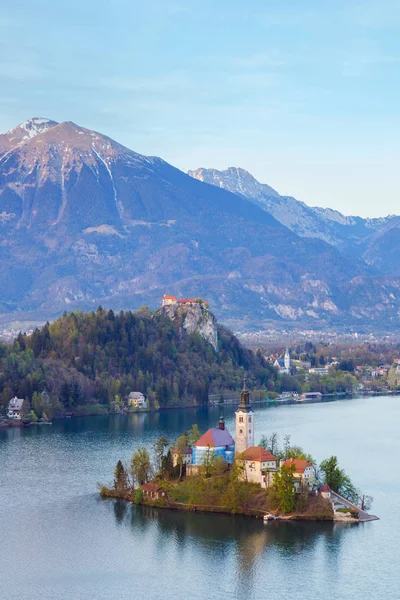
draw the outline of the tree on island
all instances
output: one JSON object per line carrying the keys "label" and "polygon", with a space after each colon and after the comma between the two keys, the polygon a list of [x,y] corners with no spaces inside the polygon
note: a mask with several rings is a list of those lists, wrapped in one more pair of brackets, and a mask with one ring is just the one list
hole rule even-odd
{"label": "tree on island", "polygon": [[280,510],[284,513],[289,513],[295,509],[296,503],[296,493],[294,484],[295,480],[294,476],[295,468],[294,464],[287,465],[283,464],[277,472],[276,471],[271,489],[273,495],[276,499]]}
{"label": "tree on island", "polygon": [[363,511],[367,511],[371,509],[373,501],[373,497],[368,495],[362,494],[364,493],[359,492],[358,495],[358,505]]}
{"label": "tree on island", "polygon": [[243,462],[240,458],[235,460],[231,467],[229,474],[229,481],[223,500],[223,504],[227,506],[235,514],[239,509],[243,509],[245,506],[247,492],[246,489],[242,482],[245,467]]}
{"label": "tree on island", "polygon": [[133,482],[137,482],[140,486],[149,481],[152,477],[153,473],[153,469],[150,457],[148,450],[144,447],[140,447],[133,455],[131,459],[131,466],[130,464],[132,478]]}
{"label": "tree on island", "polygon": [[266,437],[265,435],[262,436],[259,443],[259,446],[275,455],[279,452],[278,447],[278,436],[276,432],[272,433],[270,437]]}
{"label": "tree on island", "polygon": [[153,449],[155,460],[155,464],[156,472],[159,473],[162,468],[162,464],[164,456],[164,452],[168,445],[168,440],[165,435],[161,435],[159,439],[155,441],[153,445]]}
{"label": "tree on island", "polygon": [[188,446],[188,434],[186,433],[179,437],[176,443],[177,459],[177,464],[179,467],[179,479],[182,479],[184,460],[185,452]]}
{"label": "tree on island", "polygon": [[162,459],[161,470],[160,474],[162,478],[164,478],[168,479],[172,478],[174,471],[173,461],[172,456],[171,449],[168,449],[168,452],[164,455]]}
{"label": "tree on island", "polygon": [[191,428],[188,432],[188,445],[191,447],[200,439],[201,435],[197,424],[193,424]]}
{"label": "tree on island", "polygon": [[338,465],[338,461],[336,456],[331,456],[331,457],[321,462],[320,467],[320,471],[323,475],[323,482],[329,485],[330,488],[335,492],[341,495],[349,501],[356,503],[358,499],[358,495],[356,490],[350,479],[344,470],[340,469]]}
{"label": "tree on island", "polygon": [[114,471],[114,490],[119,491],[125,492],[130,488],[129,477],[120,459],[118,461]]}

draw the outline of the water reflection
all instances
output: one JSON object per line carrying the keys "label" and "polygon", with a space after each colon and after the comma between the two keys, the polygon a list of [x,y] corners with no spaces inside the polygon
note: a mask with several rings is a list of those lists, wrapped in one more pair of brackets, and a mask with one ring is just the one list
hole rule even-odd
{"label": "water reflection", "polygon": [[133,536],[143,535],[152,529],[157,541],[157,548],[173,542],[179,547],[179,551],[184,550],[186,545],[195,541],[196,547],[206,553],[217,553],[220,562],[228,549],[234,552],[237,572],[242,574],[241,580],[247,579],[248,574],[253,572],[260,558],[270,553],[279,554],[289,559],[294,558],[316,548],[320,556],[327,558],[333,569],[340,553],[342,537],[349,528],[358,526],[349,524],[324,522],[287,522],[277,521],[264,524],[261,519],[248,518],[240,516],[220,515],[186,512],[131,505],[125,502],[107,499],[103,501],[111,504],[117,524],[123,524],[131,529]]}

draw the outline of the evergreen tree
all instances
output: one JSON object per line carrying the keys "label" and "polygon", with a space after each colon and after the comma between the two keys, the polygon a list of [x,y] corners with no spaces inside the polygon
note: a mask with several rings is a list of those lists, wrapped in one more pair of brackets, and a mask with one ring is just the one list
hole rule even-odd
{"label": "evergreen tree", "polygon": [[114,471],[114,489],[118,491],[127,491],[129,488],[129,478],[121,461],[122,460],[118,460],[117,464]]}

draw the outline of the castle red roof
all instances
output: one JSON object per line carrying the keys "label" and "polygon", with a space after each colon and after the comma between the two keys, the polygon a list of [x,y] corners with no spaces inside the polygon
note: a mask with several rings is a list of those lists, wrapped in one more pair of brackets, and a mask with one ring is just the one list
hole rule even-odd
{"label": "castle red roof", "polygon": [[240,455],[243,460],[249,461],[260,462],[275,461],[278,459],[268,451],[263,448],[257,446],[253,446],[248,448]]}
{"label": "castle red roof", "polygon": [[309,462],[303,459],[289,459],[285,461],[284,465],[287,466],[295,465],[295,472],[298,473],[304,473],[306,467],[311,466],[313,466]]}
{"label": "castle red roof", "polygon": [[226,429],[215,428],[211,428],[194,444],[196,448],[197,447],[206,447],[208,446],[212,448],[215,447],[229,446],[234,445],[234,440]]}
{"label": "castle red roof", "polygon": [[182,304],[191,303],[195,303],[197,302],[196,299],[191,298],[187,299],[181,299],[177,302]]}
{"label": "castle red roof", "polygon": [[174,296],[170,295],[165,295],[164,294],[163,299],[169,300],[173,300],[175,301],[178,299]]}

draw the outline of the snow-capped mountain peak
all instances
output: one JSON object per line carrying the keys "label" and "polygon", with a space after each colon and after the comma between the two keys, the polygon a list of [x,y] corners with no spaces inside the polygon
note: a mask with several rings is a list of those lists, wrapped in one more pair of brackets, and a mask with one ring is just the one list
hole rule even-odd
{"label": "snow-capped mountain peak", "polygon": [[49,129],[59,124],[52,120],[45,118],[38,117],[34,117],[27,120],[19,125],[15,128],[7,132],[7,136],[10,142],[17,141],[17,143],[28,140]]}

